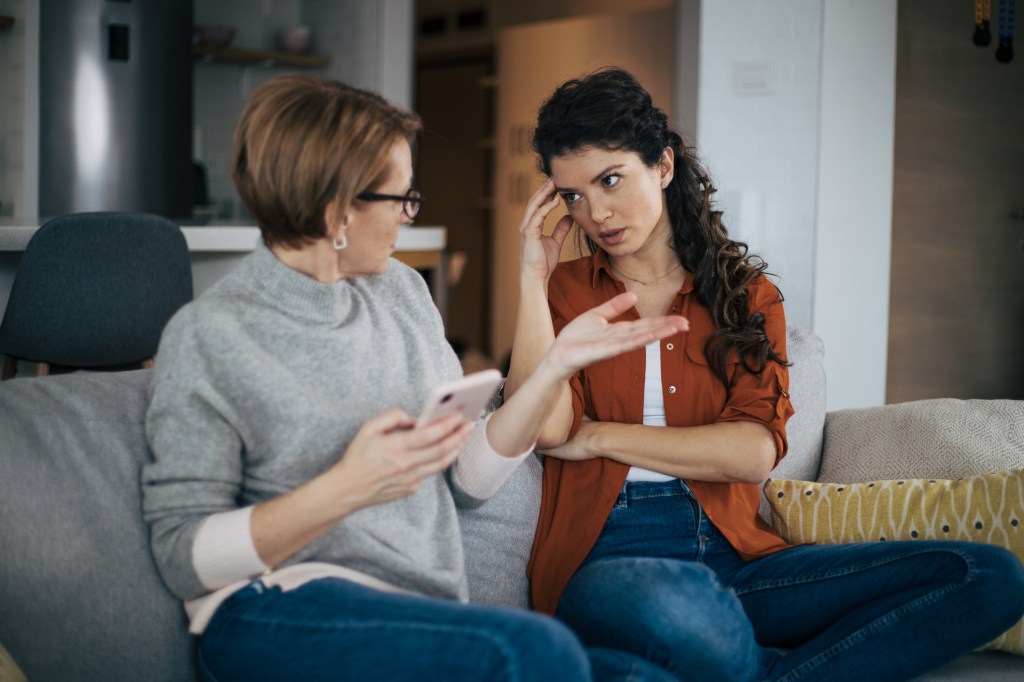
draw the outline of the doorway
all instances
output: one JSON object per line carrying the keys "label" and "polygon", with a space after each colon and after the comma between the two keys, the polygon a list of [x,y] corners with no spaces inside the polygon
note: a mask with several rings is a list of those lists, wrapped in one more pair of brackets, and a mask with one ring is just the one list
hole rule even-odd
{"label": "doorway", "polygon": [[425,123],[417,152],[416,183],[427,199],[417,222],[426,225],[439,225],[447,228],[448,283],[447,336],[460,357],[486,352],[490,345],[490,307],[491,207],[494,136],[494,55],[490,47],[473,51],[441,56],[422,57],[417,60],[415,84],[416,109]]}

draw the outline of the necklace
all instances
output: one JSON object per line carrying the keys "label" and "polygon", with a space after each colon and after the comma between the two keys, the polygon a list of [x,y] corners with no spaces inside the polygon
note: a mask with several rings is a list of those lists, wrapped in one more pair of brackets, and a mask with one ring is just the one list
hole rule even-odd
{"label": "necklace", "polygon": [[609,263],[613,271],[622,277],[638,284],[645,286],[649,286],[658,282],[666,278],[682,267],[682,263],[677,263],[677,265],[661,275],[652,280],[646,281],[640,280],[623,273],[613,262],[609,260]]}

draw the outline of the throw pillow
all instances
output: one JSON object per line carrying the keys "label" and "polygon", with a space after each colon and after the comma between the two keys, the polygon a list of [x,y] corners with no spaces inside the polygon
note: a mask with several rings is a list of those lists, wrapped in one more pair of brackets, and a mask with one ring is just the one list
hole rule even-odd
{"label": "throw pillow", "polygon": [[23,673],[7,650],[0,643],[0,680],[7,682],[28,682]]}
{"label": "throw pillow", "polygon": [[[773,526],[788,542],[829,544],[886,540],[963,540],[993,544],[1009,549],[1024,562],[1024,470],[1012,470],[953,480],[931,479],[900,479],[851,484],[810,482],[795,480],[768,480],[765,485],[765,495],[770,505]],[[1024,623],[1024,619],[985,647],[1024,655]]]}

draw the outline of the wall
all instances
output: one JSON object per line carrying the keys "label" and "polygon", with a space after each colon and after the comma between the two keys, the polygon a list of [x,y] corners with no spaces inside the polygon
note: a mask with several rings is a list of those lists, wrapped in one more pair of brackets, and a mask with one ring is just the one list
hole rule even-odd
{"label": "wall", "polygon": [[26,182],[25,178],[35,178],[38,173],[38,152],[36,142],[38,136],[38,61],[27,57],[38,52],[38,30],[39,2],[31,0],[0,0],[0,15],[12,16],[15,21],[13,26],[0,30],[0,217],[19,217],[35,214],[37,201],[37,182]]}
{"label": "wall", "polygon": [[[562,81],[613,63],[630,70],[645,84],[656,104],[672,116],[673,90],[674,21],[672,8],[642,12],[599,15],[516,26],[500,31],[498,43],[497,141],[493,210],[492,299],[491,356],[502,359],[512,346],[518,297],[519,236],[517,228],[527,201],[543,182],[529,144],[539,105]],[[549,231],[561,213],[556,210],[548,222]]]}
{"label": "wall", "polygon": [[22,163],[22,122],[24,79],[24,47],[25,15],[24,0],[0,0],[0,15],[15,17],[15,25],[0,30],[0,217],[13,215],[16,197],[20,203]]}
{"label": "wall", "polygon": [[891,245],[895,70],[896,0],[830,0],[823,2],[820,135],[819,142],[813,328],[824,340],[828,409],[877,406],[885,402],[887,358],[890,249]]}
{"label": "wall", "polygon": [[1024,399],[1024,196],[1024,61],[1019,53],[1008,65],[995,61],[996,19],[993,15],[993,42],[984,49],[971,44],[972,8],[954,0],[901,0],[899,7],[891,306],[887,400],[893,402],[939,397]]}
{"label": "wall", "polygon": [[811,327],[821,63],[821,0],[747,0],[740,2],[702,2],[700,16],[699,87],[696,146],[720,192],[715,196],[730,234],[766,260],[785,297],[788,322]]}
{"label": "wall", "polygon": [[[376,90],[398,104],[410,106],[412,97],[412,0],[195,0],[195,23],[228,24],[238,27],[233,46],[255,49],[274,49],[278,27],[288,24],[305,23],[313,27],[312,51],[329,55],[331,60],[329,67],[309,71],[360,87]],[[195,67],[194,134],[193,155],[206,165],[211,202],[221,206],[226,218],[244,220],[247,216],[237,197],[230,175],[231,147],[234,129],[246,100],[254,89],[271,78],[293,69],[286,68],[198,62]]]}
{"label": "wall", "polygon": [[717,182],[719,204],[731,233],[748,242],[768,263],[786,297],[788,322],[812,327],[825,341],[828,408],[835,409],[882,404],[885,398],[890,233],[895,49],[895,0],[878,0],[868,3],[851,0],[682,0],[680,4],[700,21],[699,46],[697,145]]}

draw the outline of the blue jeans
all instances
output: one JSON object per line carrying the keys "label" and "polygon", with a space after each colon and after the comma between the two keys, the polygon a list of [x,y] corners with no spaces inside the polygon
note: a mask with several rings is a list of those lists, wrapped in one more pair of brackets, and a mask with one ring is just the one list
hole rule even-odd
{"label": "blue jeans", "polygon": [[662,483],[626,483],[596,545],[564,591],[557,612],[587,646],[616,648],[645,658],[681,680],[731,680],[907,680],[938,667],[994,639],[1024,615],[1024,570],[1013,554],[995,546],[963,542],[894,542],[799,546],[748,563],[740,557],[708,519],[682,480]]}
{"label": "blue jeans", "polygon": [[217,611],[199,642],[199,664],[204,679],[212,681],[329,680],[418,680],[526,682],[545,679],[573,682],[591,679],[590,661],[602,671],[596,680],[673,680],[647,661],[620,650],[596,648],[586,652],[571,631],[555,619],[523,610],[464,604],[455,601],[381,592],[342,579],[321,579],[287,592],[257,582],[232,595]]}

